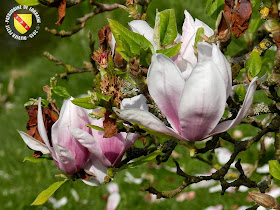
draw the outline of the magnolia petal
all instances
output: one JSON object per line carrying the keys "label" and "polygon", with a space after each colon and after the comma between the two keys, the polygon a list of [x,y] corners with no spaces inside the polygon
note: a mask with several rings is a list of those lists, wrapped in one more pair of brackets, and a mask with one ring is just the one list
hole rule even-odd
{"label": "magnolia petal", "polygon": [[198,19],[195,19],[194,26],[195,24],[194,28],[195,26],[195,31],[199,30],[197,29],[202,27],[204,30],[204,34],[208,37],[212,36],[213,34],[214,36],[214,31],[206,24]]}
{"label": "magnolia petal", "polygon": [[108,198],[107,203],[106,210],[114,210],[118,207],[120,200],[120,194],[118,193],[112,193],[114,194],[110,194]]}
{"label": "magnolia petal", "polygon": [[115,50],[116,41],[114,37],[113,33],[111,33],[112,37],[111,42],[109,42],[109,45],[111,49],[112,56],[114,56]]}
{"label": "magnolia petal", "polygon": [[55,144],[53,145],[57,158],[57,160],[59,169],[63,171],[67,174],[72,174],[77,172],[77,168],[75,164],[75,159],[71,151],[67,148],[57,144]]}
{"label": "magnolia petal", "polygon": [[182,57],[190,62],[192,66],[195,66],[197,63],[197,59],[195,55],[193,46],[195,41],[195,36],[196,32],[195,27],[195,23],[192,17],[188,12],[187,10],[184,11],[185,17],[185,18],[182,30],[183,31],[182,36],[182,42],[181,49],[179,53]]}
{"label": "magnolia petal", "polygon": [[197,44],[198,48],[198,62],[208,60],[212,60],[216,65],[223,79],[225,84],[227,97],[231,94],[232,84],[232,75],[231,68],[229,63],[223,54],[220,50],[217,45],[213,44],[211,45],[205,42],[200,42]]}
{"label": "magnolia petal", "polygon": [[223,114],[225,106],[226,100],[226,92],[224,82],[218,70],[216,65],[211,61],[206,61],[202,62],[199,62],[197,66],[193,70],[191,75],[186,82],[181,99],[179,107],[179,115],[180,123],[182,131],[182,136],[187,139],[193,141],[199,140],[210,133],[216,126],[221,118]]}
{"label": "magnolia petal", "polygon": [[121,152],[119,154],[117,158],[113,164],[114,165],[118,164],[121,160],[124,154],[134,143],[136,139],[140,136],[139,134],[131,133],[121,133],[121,134],[126,136],[123,146],[123,148]]}
{"label": "magnolia petal", "polygon": [[151,42],[155,49],[156,50],[157,48],[155,43],[153,39],[153,28],[151,28],[147,22],[142,20],[134,20],[128,23],[132,30],[134,32],[144,36],[149,42]]}
{"label": "magnolia petal", "polygon": [[210,136],[212,136],[216,134],[221,133],[230,129],[234,127],[240,123],[246,115],[253,101],[255,91],[257,86],[256,81],[257,81],[257,77],[255,77],[251,82],[248,88],[242,107],[239,111],[235,119],[226,121],[221,123],[217,125],[215,129],[211,132]]}
{"label": "magnolia petal", "polygon": [[93,134],[94,138],[98,141],[103,153],[105,156],[110,162],[112,166],[113,166],[123,150],[124,146],[124,143],[125,139],[122,134],[119,133],[112,137],[108,138],[103,138],[104,132],[100,131],[96,131],[100,134],[95,135]]}
{"label": "magnolia petal", "polygon": [[44,154],[48,154],[49,152],[49,150],[47,146],[34,138],[22,131],[17,130],[18,132],[21,136],[23,140],[29,148],[30,148],[35,151],[39,151],[43,153]]}
{"label": "magnolia petal", "polygon": [[41,137],[45,144],[48,148],[54,160],[55,159],[56,161],[56,154],[55,154],[53,149],[50,145],[50,144],[47,134],[44,124],[42,112],[41,103],[41,96],[38,100],[38,113],[37,117],[38,131]]}
{"label": "magnolia petal", "polygon": [[81,129],[77,128],[70,127],[69,129],[74,137],[85,147],[94,155],[101,161],[104,166],[109,167],[112,165],[108,159],[107,159],[103,153],[101,148],[97,140],[91,135],[87,132]]}
{"label": "magnolia petal", "polygon": [[112,182],[107,185],[107,190],[108,190],[110,194],[117,193],[119,193],[119,188],[117,183]]}
{"label": "magnolia petal", "polygon": [[138,109],[127,109],[121,110],[113,107],[113,111],[121,118],[127,121],[139,124],[144,126],[145,127],[154,131],[170,135],[180,140],[186,140],[172,129],[164,125],[164,123],[162,122],[152,114],[150,112]]}
{"label": "magnolia petal", "polygon": [[229,63],[223,54],[220,50],[217,45],[213,44],[212,45],[212,59],[214,63],[215,63],[219,70],[224,80],[227,92],[227,97],[231,94],[232,82],[232,74],[231,67]]}
{"label": "magnolia petal", "polygon": [[[116,161],[121,154],[121,153],[123,150],[125,142],[126,136],[127,134],[123,132],[121,133],[117,133],[116,135],[109,138],[103,138],[104,134],[104,132],[103,131],[99,131],[95,129],[92,129],[92,135],[101,148],[102,152],[105,156],[111,163],[111,165],[114,165]],[[103,124],[104,118],[97,120],[94,121],[93,125],[99,126],[99,127],[103,128]]]}
{"label": "magnolia petal", "polygon": [[209,61],[213,60],[212,59],[212,45],[208,44],[210,43],[203,42],[199,42],[198,44],[197,42],[198,50],[198,62]]}
{"label": "magnolia petal", "polygon": [[93,173],[93,176],[88,180],[81,179],[86,184],[90,185],[91,186],[97,186],[101,185],[104,181],[104,179],[107,175],[107,167],[106,167],[100,162],[98,158],[93,155],[91,157],[86,164],[85,163],[84,169]]}
{"label": "magnolia petal", "polygon": [[58,120],[53,124],[52,129],[52,144],[58,144],[69,149],[75,157],[76,162],[76,166],[80,169],[83,167],[84,163],[88,160],[89,156],[89,151],[84,147],[74,138],[69,130],[69,126],[70,126],[82,129],[87,132],[91,132],[90,128],[86,127],[86,124],[90,124],[90,121],[87,112],[82,108],[73,104],[71,101],[73,99],[72,96],[70,100],[65,100],[62,107]]}
{"label": "magnolia petal", "polygon": [[149,109],[147,103],[146,104],[147,100],[146,97],[142,94],[135,96],[131,98],[124,98],[121,103],[121,109],[134,108],[142,109],[143,110],[147,110]]}
{"label": "magnolia petal", "polygon": [[187,60],[186,60],[180,55],[179,54],[177,61],[177,67],[181,70],[183,79],[186,81],[189,77],[191,74],[193,67],[191,63]]}
{"label": "magnolia petal", "polygon": [[173,129],[180,133],[181,131],[179,120],[178,111],[178,107],[185,82],[180,71],[177,66],[173,62],[173,61],[164,55],[160,54],[154,54],[152,57],[152,61],[149,69],[147,78],[148,80],[148,86],[149,92],[152,97],[171,125]]}

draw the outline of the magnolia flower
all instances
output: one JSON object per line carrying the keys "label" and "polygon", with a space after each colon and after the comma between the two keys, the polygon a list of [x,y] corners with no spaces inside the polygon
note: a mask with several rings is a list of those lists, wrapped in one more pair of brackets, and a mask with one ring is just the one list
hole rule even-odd
{"label": "magnolia flower", "polygon": [[32,149],[36,151],[40,151],[44,154],[50,153],[54,161],[58,168],[67,174],[72,174],[77,172],[81,170],[90,157],[90,152],[84,147],[74,138],[69,130],[69,126],[79,128],[86,132],[91,133],[91,129],[86,127],[85,124],[90,124],[90,120],[87,114],[86,110],[73,104],[70,100],[66,100],[63,104],[58,120],[54,123],[51,129],[51,140],[49,140],[43,120],[41,104],[41,98],[39,98],[38,103],[38,117],[37,115],[38,129],[39,133],[44,142],[44,144],[35,139],[20,130],[19,132],[22,138],[28,146]]}
{"label": "magnolia flower", "polygon": [[[109,168],[118,164],[121,160],[124,154],[132,145],[139,136],[138,134],[121,132],[110,138],[103,138],[104,131],[100,131],[95,129],[92,129],[91,133],[85,131],[77,127],[72,127],[70,130],[75,138],[85,147],[96,157],[97,157],[104,166]],[[137,96],[130,99],[124,99],[122,102],[122,107],[126,108],[127,106],[131,107],[138,108],[148,109],[145,98],[142,94]],[[104,118],[98,120],[94,119],[91,123],[96,126],[103,128],[103,124]]]}
{"label": "magnolia flower", "polygon": [[246,115],[251,105],[256,87],[256,78],[251,82],[247,90],[243,105],[234,120],[230,120],[220,123],[219,122],[223,114],[227,99],[231,92],[232,81],[231,76],[231,69],[229,63],[219,49],[215,44],[211,45],[205,42],[200,42],[198,45],[198,60],[197,65],[193,68],[189,68],[189,66],[177,65],[169,58],[161,54],[153,54],[152,61],[148,73],[148,88],[150,94],[162,112],[166,117],[172,128],[168,127],[152,114],[146,111],[138,109],[126,109],[122,110],[114,109],[117,115],[121,118],[128,121],[140,124],[154,131],[171,135],[178,139],[188,141],[197,141],[205,138],[225,131],[239,124]]}

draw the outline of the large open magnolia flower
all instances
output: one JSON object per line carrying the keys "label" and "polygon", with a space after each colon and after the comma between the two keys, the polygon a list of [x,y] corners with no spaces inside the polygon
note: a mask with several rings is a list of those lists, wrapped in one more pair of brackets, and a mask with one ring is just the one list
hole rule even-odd
{"label": "large open magnolia flower", "polygon": [[211,45],[205,42],[200,42],[198,45],[198,61],[195,67],[190,69],[188,65],[181,65],[177,66],[171,59],[161,54],[153,54],[152,61],[148,73],[148,87],[150,94],[162,112],[166,117],[172,128],[168,127],[152,114],[146,111],[138,109],[127,109],[121,110],[115,109],[115,111],[120,118],[132,122],[140,124],[152,130],[171,135],[181,140],[192,141],[197,141],[232,128],[241,122],[251,105],[256,87],[256,78],[251,82],[247,90],[243,105],[234,120],[230,120],[220,123],[219,122],[224,112],[226,101],[231,91],[232,82],[230,65],[224,56],[215,44]]}

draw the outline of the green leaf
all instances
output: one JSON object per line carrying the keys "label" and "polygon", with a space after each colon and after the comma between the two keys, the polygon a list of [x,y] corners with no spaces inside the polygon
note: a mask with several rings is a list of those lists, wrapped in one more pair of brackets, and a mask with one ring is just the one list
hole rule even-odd
{"label": "green leaf", "polygon": [[154,54],[154,49],[152,44],[143,36],[134,32],[130,31],[118,22],[111,19],[108,19],[109,25],[115,38],[118,45],[117,52],[119,52],[124,58],[124,59],[128,61],[130,57],[131,59],[135,54],[140,56],[140,48],[144,48],[142,49],[146,50],[150,49]]}
{"label": "green leaf", "polygon": [[150,49],[146,50],[145,51],[142,47],[140,50],[140,65],[148,68],[150,66],[151,62],[152,53]]}
{"label": "green leaf", "polygon": [[246,89],[243,85],[239,85],[235,90],[234,98],[238,101],[241,102],[244,100],[246,93]]}
{"label": "green leaf", "polygon": [[37,158],[31,157],[25,157],[23,161],[23,162],[28,161],[33,163],[37,163],[42,162],[48,160],[52,160],[52,158],[50,157],[41,157]]}
{"label": "green leaf", "polygon": [[120,41],[121,39],[122,45],[123,46],[121,46],[116,49],[117,52],[121,54],[124,59],[128,61],[129,59],[134,57],[134,55],[131,50],[130,45],[128,43],[123,37],[119,36]]}
{"label": "green leaf", "polygon": [[212,19],[216,20],[219,14],[224,7],[224,0],[207,0],[206,7],[206,12]]}
{"label": "green leaf", "polygon": [[280,180],[280,165],[278,161],[276,160],[272,160],[268,162],[269,164],[269,170],[271,175],[275,178],[279,180]]}
{"label": "green leaf", "polygon": [[177,29],[176,18],[175,13],[173,9],[169,9],[159,12],[157,12],[156,17],[154,31],[154,40],[157,45],[160,48],[163,44],[163,46],[167,46],[172,44],[177,36]]}
{"label": "green leaf", "polygon": [[158,53],[161,53],[165,55],[170,58],[171,57],[172,57],[178,54],[180,50],[181,46],[181,42],[167,49],[163,49],[155,51]]}
{"label": "green leaf", "polygon": [[258,75],[260,73],[262,65],[262,60],[258,52],[253,51],[250,56],[249,60],[248,61],[247,67],[249,76],[254,77]]}
{"label": "green leaf", "polygon": [[112,56],[110,54],[108,58],[107,72],[110,77],[113,77],[114,75],[114,69],[115,71],[114,66],[114,61]]}
{"label": "green leaf", "polygon": [[87,124],[86,126],[94,129],[100,131],[104,131],[104,128],[94,125]]}
{"label": "green leaf", "polygon": [[[23,105],[25,106],[23,107],[28,107],[34,105],[38,105],[38,104],[37,100],[33,99],[31,99]],[[44,99],[41,99],[41,103],[43,107],[48,107],[49,103],[49,101]]]}
{"label": "green leaf", "polygon": [[195,38],[195,42],[194,47],[197,48],[197,43],[203,40],[202,35],[204,35],[204,29],[205,28],[201,27],[199,29],[198,27]]}
{"label": "green leaf", "polygon": [[79,98],[71,100],[72,103],[78,106],[88,109],[93,109],[98,107],[92,103],[91,97],[87,96],[88,97],[80,98]]}
{"label": "green leaf", "polygon": [[107,102],[113,97],[111,95],[107,95],[96,92],[96,94],[97,98],[105,101]]}
{"label": "green leaf", "polygon": [[57,95],[62,97],[66,99],[69,99],[70,97],[70,95],[65,87],[60,86],[56,86],[52,88],[52,91]]}
{"label": "green leaf", "polygon": [[21,5],[34,6],[39,4],[39,1],[37,0],[16,0],[17,3]]}
{"label": "green leaf", "polygon": [[66,179],[63,181],[56,182],[54,183],[45,190],[40,193],[31,205],[40,205],[44,204],[53,193],[67,181],[69,180]]}

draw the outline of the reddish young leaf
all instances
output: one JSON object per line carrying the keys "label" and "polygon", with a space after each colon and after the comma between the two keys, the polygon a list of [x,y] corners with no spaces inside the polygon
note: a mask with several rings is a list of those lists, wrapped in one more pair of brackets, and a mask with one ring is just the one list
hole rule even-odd
{"label": "reddish young leaf", "polygon": [[225,6],[224,8],[225,16],[230,24],[231,30],[236,38],[237,38],[244,34],[249,25],[249,21],[251,16],[252,10],[252,6],[250,0],[237,0],[239,1],[231,0],[225,0]]}
{"label": "reddish young leaf", "polygon": [[61,25],[65,16],[66,12],[66,0],[61,0],[60,4],[58,8],[58,15],[59,19],[58,20],[55,24],[57,25]]}

